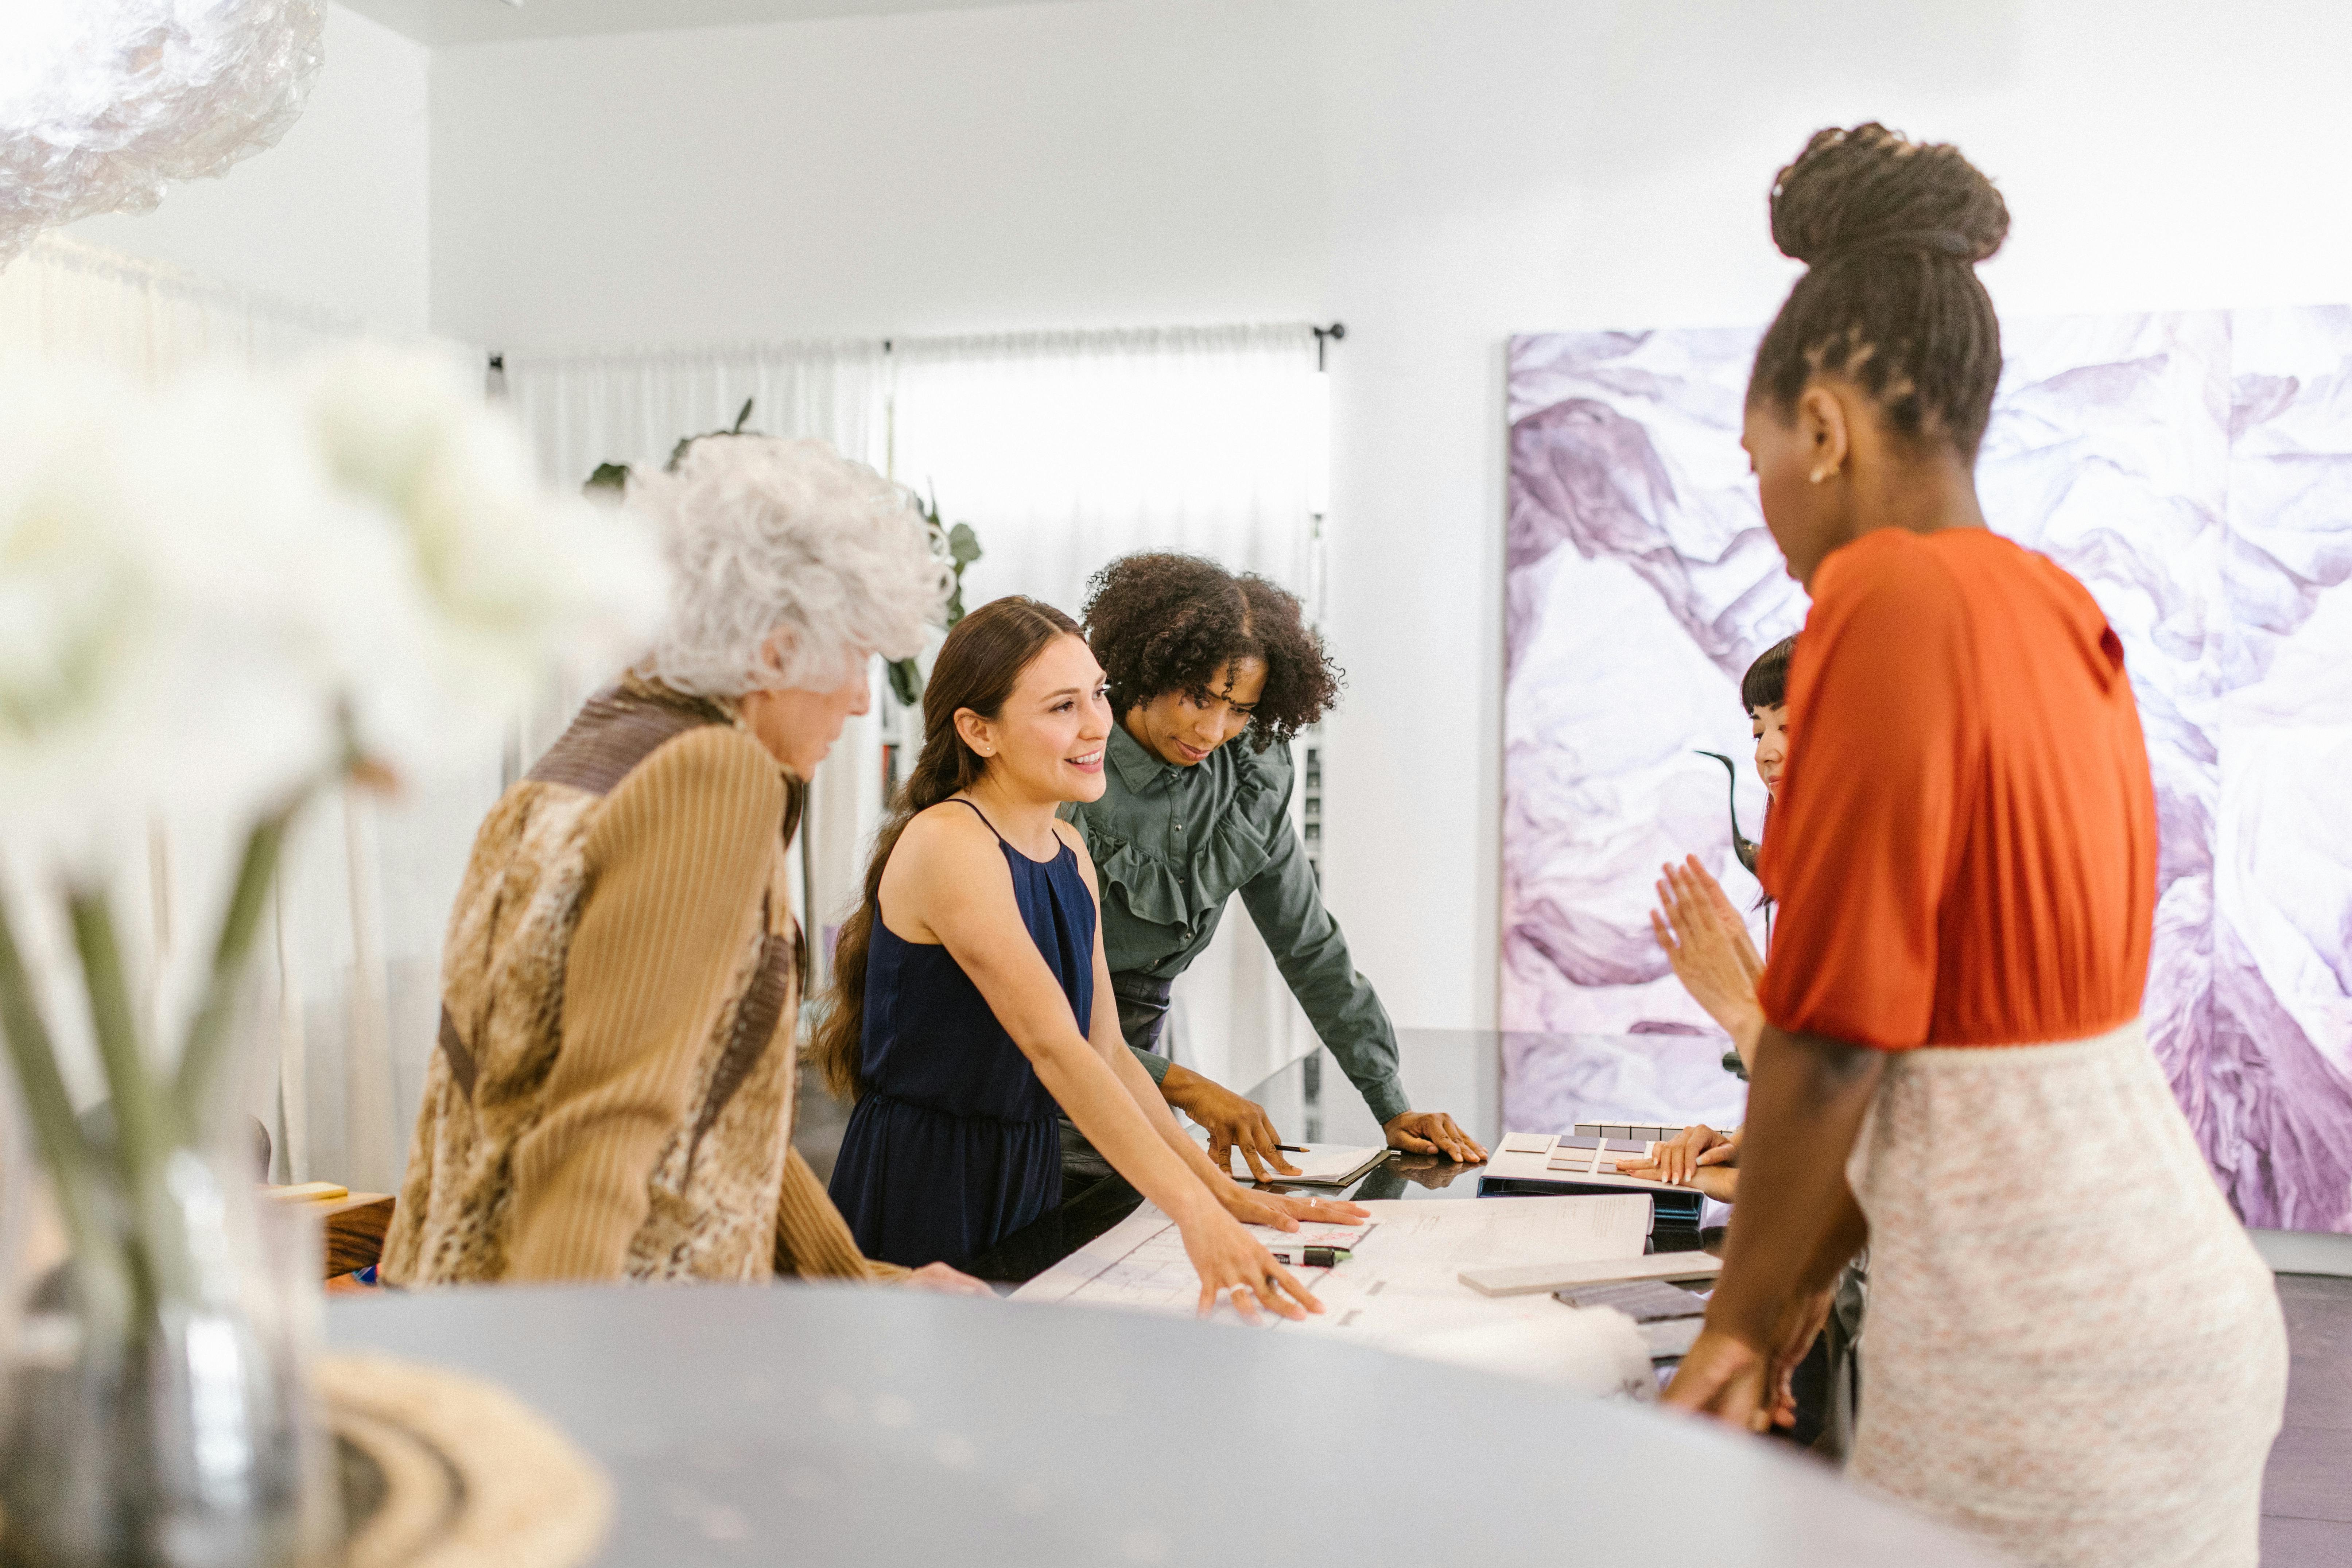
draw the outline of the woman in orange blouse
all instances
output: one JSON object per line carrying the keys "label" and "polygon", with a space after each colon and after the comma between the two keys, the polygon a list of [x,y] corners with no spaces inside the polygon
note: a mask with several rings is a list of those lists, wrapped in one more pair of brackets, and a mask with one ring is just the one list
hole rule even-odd
{"label": "woman in orange blouse", "polygon": [[1759,347],[1743,429],[1768,524],[1813,602],[1790,669],[1790,705],[1802,713],[1759,871],[1780,912],[1765,972],[1738,1206],[1719,1289],[1666,1398],[1756,1430],[1784,1417],[1787,1368],[1816,1332],[1836,1270],[1868,1240],[1873,1279],[1854,1476],[2036,1565],[2254,1565],[2262,1468],[2284,1402],[2284,1332],[2271,1279],[2222,1200],[2137,1026],[2154,910],[2156,830],[2150,774],[2119,641],[2087,592],[2061,568],[1988,531],[1972,478],[2000,365],[1997,320],[1973,269],[2006,236],[2007,210],[1993,186],[1950,146],[1913,144],[1874,124],[1818,133],[1774,187],[1771,229],[1783,252],[1811,264]]}

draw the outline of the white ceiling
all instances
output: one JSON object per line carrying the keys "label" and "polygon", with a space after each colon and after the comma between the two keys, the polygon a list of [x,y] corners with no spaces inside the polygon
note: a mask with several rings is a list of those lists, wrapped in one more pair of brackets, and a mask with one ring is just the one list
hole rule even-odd
{"label": "white ceiling", "polygon": [[502,0],[341,0],[346,5],[427,46],[512,38],[546,37],[813,19],[822,17],[980,8],[1006,4],[1008,0],[526,0],[518,6]]}

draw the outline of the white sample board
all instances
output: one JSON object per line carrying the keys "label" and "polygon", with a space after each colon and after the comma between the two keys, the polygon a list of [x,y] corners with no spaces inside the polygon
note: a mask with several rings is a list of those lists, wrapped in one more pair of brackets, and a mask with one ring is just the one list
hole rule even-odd
{"label": "white sample board", "polygon": [[[1641,1257],[1651,1225],[1647,1196],[1626,1194],[1450,1201],[1381,1200],[1368,1202],[1370,1226],[1304,1226],[1293,1235],[1252,1229],[1270,1245],[1312,1243],[1351,1247],[1352,1257],[1330,1269],[1292,1269],[1328,1309],[1299,1322],[1278,1321],[1282,1331],[1320,1334],[1434,1359],[1547,1378],[1587,1392],[1642,1398],[1653,1391],[1647,1347],[1629,1320],[1611,1312],[1580,1312],[1543,1294],[1488,1298],[1460,1282],[1465,1268],[1552,1265],[1570,1259]],[[1019,1288],[1013,1299],[1192,1313],[1200,1289],[1173,1224],[1148,1204],[1116,1228]],[[1233,1321],[1233,1308],[1221,1300],[1213,1316]]]}
{"label": "white sample board", "polygon": [[1617,1173],[1617,1162],[1636,1163],[1645,1156],[1654,1141],[1596,1139],[1589,1135],[1509,1133],[1500,1142],[1481,1172],[1483,1179],[1573,1184],[1579,1186],[1624,1189],[1628,1192],[1691,1192],[1693,1188]]}

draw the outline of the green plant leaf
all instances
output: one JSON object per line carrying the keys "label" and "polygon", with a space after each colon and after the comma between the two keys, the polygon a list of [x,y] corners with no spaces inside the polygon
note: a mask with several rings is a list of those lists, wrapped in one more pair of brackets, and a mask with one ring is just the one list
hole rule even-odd
{"label": "green plant leaf", "polygon": [[626,463],[604,462],[598,465],[583,486],[583,489],[607,489],[617,490],[625,490],[631,473],[631,467]]}
{"label": "green plant leaf", "polygon": [[911,709],[919,708],[924,683],[923,679],[915,658],[909,658],[894,661],[887,666],[887,678],[894,695],[902,706]]}
{"label": "green plant leaf", "polygon": [[975,532],[968,523],[958,522],[948,533],[950,551],[959,579],[965,567],[982,558],[983,553]]}

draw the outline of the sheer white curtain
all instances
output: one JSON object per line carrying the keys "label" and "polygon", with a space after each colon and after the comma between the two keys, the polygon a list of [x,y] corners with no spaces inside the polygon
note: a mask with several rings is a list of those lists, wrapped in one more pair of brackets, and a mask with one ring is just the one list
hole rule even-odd
{"label": "sheer white curtain", "polygon": [[[454,758],[439,778],[415,781],[392,798],[358,795],[323,799],[299,826],[283,862],[257,993],[249,1000],[244,1101],[272,1132],[279,1180],[332,1179],[379,1191],[396,1185],[437,1011],[439,938],[475,827],[499,787],[499,757]],[[208,363],[258,368],[367,334],[362,322],[49,235],[0,272],[0,374],[19,372],[30,362],[96,363],[152,383]],[[231,850],[223,824],[166,817],[148,826],[147,855],[119,894],[118,914],[143,975],[149,1010],[160,1024],[179,1015],[224,900]],[[26,919],[46,997],[73,1028],[79,973],[40,897],[18,879],[11,903]],[[103,1093],[95,1073],[83,1072],[73,1086],[86,1102]]]}
{"label": "sheer white curtain", "polygon": [[1112,557],[1137,550],[1172,549],[1211,555],[1234,568],[1262,573],[1303,594],[1310,590],[1315,525],[1326,494],[1327,403],[1312,330],[1303,325],[1057,333],[898,341],[896,346],[894,477],[927,493],[935,489],[945,517],[973,523],[987,554],[967,573],[966,605],[1018,592],[1077,613],[1088,575]]}
{"label": "sheer white curtain", "polygon": [[[507,393],[552,482],[578,485],[602,462],[659,468],[681,437],[733,426],[746,399],[753,401],[747,426],[771,435],[822,437],[850,458],[887,469],[889,355],[879,341],[729,345],[631,352],[509,352],[503,354]],[[832,755],[811,783],[793,878],[804,925],[822,969],[830,936],[861,883],[865,847],[883,812],[880,758],[883,693],[877,679],[875,712],[848,723]],[[558,692],[527,722],[517,759],[524,766],[552,740],[583,692]]]}
{"label": "sheer white curtain", "polygon": [[745,344],[636,352],[506,352],[503,358],[508,395],[536,446],[550,480],[578,485],[602,462],[660,467],[680,437],[732,426],[746,398],[753,401],[748,426],[773,435],[820,437],[852,458],[887,468],[887,354],[879,342]]}
{"label": "sheer white curtain", "polygon": [[130,258],[49,233],[0,271],[0,355],[94,361],[150,382],[159,382],[185,367],[209,362],[257,366],[359,335],[363,328],[356,320],[273,299],[167,267]]}
{"label": "sheer white curtain", "polygon": [[[1318,544],[1328,482],[1328,401],[1311,327],[1285,325],[902,340],[894,346],[894,476],[937,497],[945,518],[971,522],[986,553],[966,574],[965,605],[1024,593],[1078,614],[1088,576],[1114,557],[1139,550],[1183,550],[1273,578],[1318,606]],[[1316,1038],[1237,899],[1213,942],[1177,984],[1167,1037],[1175,1059],[1241,1090],[1317,1048]]]}

